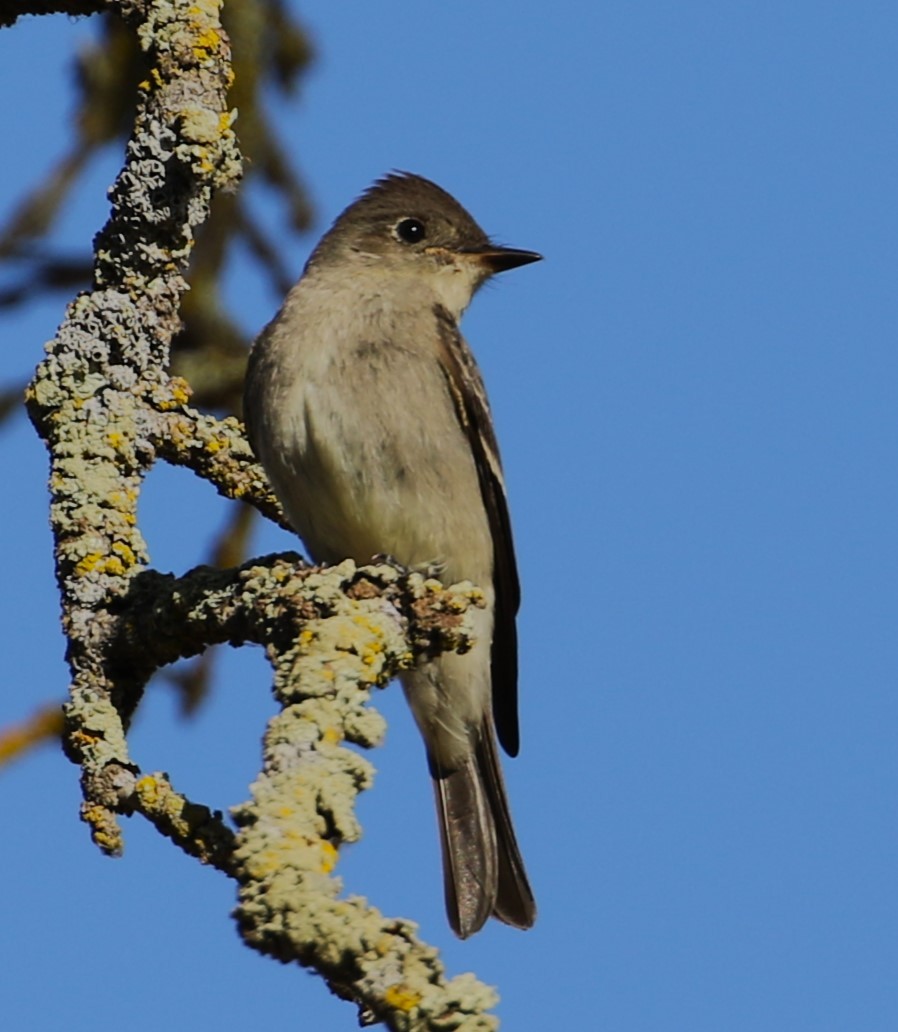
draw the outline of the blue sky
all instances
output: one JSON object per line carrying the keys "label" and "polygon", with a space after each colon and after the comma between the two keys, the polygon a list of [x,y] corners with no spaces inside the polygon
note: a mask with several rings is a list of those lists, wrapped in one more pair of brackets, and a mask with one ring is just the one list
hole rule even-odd
{"label": "blue sky", "polygon": [[[316,200],[319,230],[374,178],[392,167],[417,171],[443,184],[502,242],[544,252],[546,262],[510,273],[478,297],[464,324],[488,382],[507,474],[525,598],[521,621],[522,755],[506,765],[515,818],[541,910],[536,928],[524,934],[494,924],[465,944],[453,939],[443,917],[435,823],[421,748],[397,688],[377,697],[391,724],[375,787],[360,804],[366,837],[340,859],[347,889],[419,922],[453,973],[471,969],[501,990],[504,1027],[707,1032],[892,1032],[898,1020],[896,765],[898,642],[898,358],[896,354],[896,7],[885,3],[476,4],[303,3],[320,55],[299,101],[277,110]],[[304,973],[260,959],[240,944],[229,918],[234,890],[131,820],[122,861],[101,858],[78,820],[77,770],[49,747],[0,775],[3,1010],[8,1028],[91,1030],[110,1003],[122,1028],[354,1027],[354,1014]],[[0,430],[6,557],[1,619],[6,681],[0,725],[63,693],[66,678],[46,519],[45,454],[23,417]],[[246,798],[270,701],[267,668],[257,649],[224,654],[221,679],[206,711],[185,725],[164,685],[150,693],[132,738],[137,762],[167,771],[184,791],[222,810]],[[7,159],[0,164],[0,212],[48,167],[67,137],[69,55],[93,30],[57,16],[0,32],[0,69]],[[158,467],[148,479],[141,509],[154,565],[179,572],[196,563],[226,504],[187,473]],[[0,313],[0,376],[26,378],[62,316],[62,296],[26,314]],[[56,240],[82,248],[104,221],[117,153],[93,166]],[[278,303],[238,264],[231,275],[243,325],[258,330]],[[267,527],[253,543],[257,553],[293,546],[284,533]],[[316,235],[291,249],[297,273]],[[266,221],[277,227],[280,210],[262,200]]]}

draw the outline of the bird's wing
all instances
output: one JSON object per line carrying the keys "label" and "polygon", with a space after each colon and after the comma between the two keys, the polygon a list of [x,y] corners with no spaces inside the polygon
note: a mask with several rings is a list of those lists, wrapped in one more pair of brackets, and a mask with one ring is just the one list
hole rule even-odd
{"label": "bird's wing", "polygon": [[439,357],[460,426],[467,438],[475,461],[484,507],[488,517],[493,544],[495,608],[491,662],[493,714],[499,740],[508,755],[517,756],[519,745],[517,706],[517,640],[515,620],[520,601],[520,591],[501,463],[485,389],[474,357],[459,331],[456,321],[446,309],[437,305],[435,310],[439,331]]}

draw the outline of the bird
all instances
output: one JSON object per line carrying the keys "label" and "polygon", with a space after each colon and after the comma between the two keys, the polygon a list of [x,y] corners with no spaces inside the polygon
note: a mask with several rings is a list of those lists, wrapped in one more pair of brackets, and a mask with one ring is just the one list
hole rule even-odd
{"label": "bird", "polygon": [[490,917],[522,930],[533,925],[537,908],[514,832],[496,742],[511,756],[518,754],[516,617],[520,591],[502,466],[482,376],[458,325],[476,290],[494,274],[541,260],[540,253],[495,244],[456,198],[428,179],[405,171],[382,176],[339,215],[314,249],[301,276],[252,347],[246,375],[244,413],[249,439],[291,524],[316,564],[388,556],[407,567],[438,575],[447,583],[470,581],[482,590],[484,606],[473,611],[474,641],[469,651],[423,659],[399,677],[424,742],[439,824],[446,910],[451,929],[462,939],[480,930]]}

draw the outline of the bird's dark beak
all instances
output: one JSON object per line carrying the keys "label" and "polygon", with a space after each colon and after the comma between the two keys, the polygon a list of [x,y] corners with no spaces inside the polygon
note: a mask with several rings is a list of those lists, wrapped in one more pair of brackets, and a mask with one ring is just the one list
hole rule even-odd
{"label": "bird's dark beak", "polygon": [[486,267],[490,273],[498,273],[541,260],[543,256],[536,252],[488,245],[468,252]]}

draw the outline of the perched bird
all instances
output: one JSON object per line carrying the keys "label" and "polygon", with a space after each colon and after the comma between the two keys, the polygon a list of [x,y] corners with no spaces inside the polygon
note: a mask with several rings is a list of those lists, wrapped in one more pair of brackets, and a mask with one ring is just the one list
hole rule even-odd
{"label": "perched bird", "polygon": [[379,180],[341,214],[321,240],[282,307],[253,345],[246,381],[245,416],[251,442],[290,521],[316,562],[365,561],[385,553],[408,567],[437,571],[446,584],[468,579],[483,590],[487,607],[474,611],[476,642],[467,654],[443,654],[401,675],[404,690],[425,743],[439,817],[447,914],[453,930],[463,939],[480,929],[490,915],[521,929],[533,925],[535,905],[513,830],[497,753],[496,736],[510,756],[518,752],[516,616],[519,588],[500,458],[480,373],[458,325],[475,291],[493,274],[541,259],[537,253],[496,246],[452,195],[420,176],[395,172]]}

